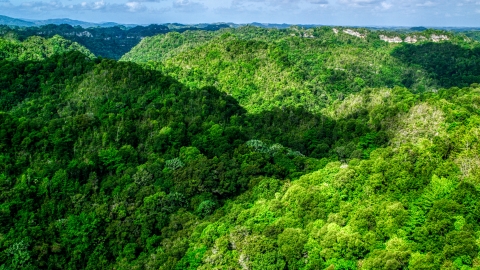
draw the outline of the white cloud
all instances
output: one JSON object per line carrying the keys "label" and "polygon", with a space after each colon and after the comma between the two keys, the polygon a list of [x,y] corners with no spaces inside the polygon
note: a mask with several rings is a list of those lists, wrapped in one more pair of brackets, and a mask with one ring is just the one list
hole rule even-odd
{"label": "white cloud", "polygon": [[11,2],[8,0],[0,0],[0,7],[7,8],[11,7],[13,6]]}
{"label": "white cloud", "polygon": [[206,10],[208,8],[203,4],[198,2],[187,0],[175,0],[173,3],[173,7],[176,11],[177,10],[184,12],[198,12]]}
{"label": "white cloud", "polygon": [[432,7],[437,5],[437,4],[431,1],[427,1],[423,3],[419,3],[415,5],[417,6],[420,7]]}
{"label": "white cloud", "polygon": [[[176,21],[185,23],[231,21],[240,23],[257,22],[313,24],[373,25],[480,25],[478,18],[480,11],[480,0],[328,0],[0,0],[0,14],[14,17],[40,19],[66,17],[94,21],[125,21],[129,23],[155,23]],[[123,13],[129,16],[117,16]],[[446,20],[446,14],[452,15]]]}
{"label": "white cloud", "polygon": [[[228,1],[229,5],[214,9],[218,12],[224,12],[229,14],[238,13],[250,13],[246,16],[250,17],[254,14],[259,17],[276,17],[282,14],[289,17],[295,15],[300,15],[313,10],[323,9],[329,6],[331,1],[327,0],[234,0]],[[265,21],[265,19],[261,20],[257,19],[257,21]]]}
{"label": "white cloud", "polygon": [[164,2],[167,0],[138,0],[134,1],[131,2],[143,3],[145,2],[154,3]]}
{"label": "white cloud", "polygon": [[382,8],[386,10],[391,8],[393,5],[393,4],[386,2],[382,2],[381,5]]}
{"label": "white cloud", "polygon": [[107,4],[102,0],[101,1],[93,2],[82,2],[81,4],[77,5],[72,5],[69,7],[74,8],[79,8],[85,10],[103,10],[108,8]]}
{"label": "white cloud", "polygon": [[341,4],[353,7],[367,7],[377,5],[381,3],[381,1],[379,0],[339,0],[338,2]]}
{"label": "white cloud", "polygon": [[329,3],[329,1],[325,0],[311,0],[308,2],[312,4],[323,5],[328,5]]}
{"label": "white cloud", "polygon": [[7,0],[0,0],[0,7],[5,7],[11,10],[26,13],[32,13],[45,12],[54,13],[55,11],[71,13],[71,14],[80,12],[78,11],[87,12],[125,12],[134,13],[150,11],[148,7],[137,1],[132,1],[124,3],[115,3],[105,2],[104,0],[88,2],[86,1],[74,4],[72,3],[63,3],[59,1],[52,1],[48,2],[42,1],[33,1],[20,3],[19,5],[13,5]]}
{"label": "white cloud", "polygon": [[37,2],[25,2],[20,5],[20,8],[26,10],[31,10],[39,12],[43,12],[48,11],[64,8],[64,5],[60,2],[56,1],[46,2],[35,1]]}
{"label": "white cloud", "polygon": [[138,2],[128,2],[124,5],[126,5],[128,11],[131,12],[138,12],[147,10],[147,7]]}

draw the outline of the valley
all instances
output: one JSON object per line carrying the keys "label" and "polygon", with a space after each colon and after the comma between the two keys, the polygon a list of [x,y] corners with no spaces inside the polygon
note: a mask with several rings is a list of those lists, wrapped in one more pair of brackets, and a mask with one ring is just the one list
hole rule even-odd
{"label": "valley", "polygon": [[259,27],[251,24],[234,27],[221,24],[190,26],[169,25],[88,27],[64,25],[0,27],[0,269],[414,269],[480,269],[480,44],[468,33],[435,29],[402,30],[320,26]]}

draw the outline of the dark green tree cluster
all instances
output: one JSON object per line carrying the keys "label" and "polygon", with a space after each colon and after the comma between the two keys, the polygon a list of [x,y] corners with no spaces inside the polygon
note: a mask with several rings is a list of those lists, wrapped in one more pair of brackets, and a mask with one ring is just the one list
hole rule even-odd
{"label": "dark green tree cluster", "polygon": [[480,47],[476,46],[472,48],[467,48],[451,43],[427,43],[419,45],[407,45],[397,48],[392,55],[398,58],[405,62],[415,66],[428,72],[430,78],[434,79],[440,87],[467,86],[480,81],[480,66],[478,63],[480,60]]}
{"label": "dark green tree cluster", "polygon": [[[63,76],[71,77],[81,75],[87,67],[86,62],[91,62],[94,56],[88,50],[76,43],[64,39],[59,36],[56,36],[50,39],[45,39],[38,37],[32,37],[22,42],[16,40],[6,39],[0,39],[0,103],[0,107],[2,111],[10,110],[15,105],[39,94],[39,89],[47,87],[60,91],[64,86]],[[65,57],[62,54],[70,51],[74,52]],[[58,65],[66,68],[57,68]],[[47,61],[41,61],[46,59],[50,59]],[[65,74],[66,71],[71,74]],[[47,90],[44,94],[48,94]]]}

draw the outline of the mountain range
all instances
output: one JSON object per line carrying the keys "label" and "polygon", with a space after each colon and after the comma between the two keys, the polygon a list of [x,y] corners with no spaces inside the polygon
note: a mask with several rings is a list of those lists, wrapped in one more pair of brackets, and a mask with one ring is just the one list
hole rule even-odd
{"label": "mountain range", "polygon": [[420,28],[395,30],[336,26],[304,27],[261,27],[253,25],[202,24],[195,27],[173,24],[126,27],[122,26],[86,28],[66,24],[22,27],[0,26],[0,269],[146,269],[373,270],[480,269],[480,43],[473,38],[475,31],[460,32]]}
{"label": "mountain range", "polygon": [[[63,24],[68,24],[74,26],[80,26],[85,28],[92,27],[110,27],[120,25],[113,22],[95,23],[87,22],[76,20],[66,19],[68,18],[58,19],[37,20],[13,18],[6,16],[0,15],[0,25],[16,26],[23,27],[41,26],[43,25],[54,24],[58,25]],[[126,27],[133,27],[137,25],[127,24]]]}

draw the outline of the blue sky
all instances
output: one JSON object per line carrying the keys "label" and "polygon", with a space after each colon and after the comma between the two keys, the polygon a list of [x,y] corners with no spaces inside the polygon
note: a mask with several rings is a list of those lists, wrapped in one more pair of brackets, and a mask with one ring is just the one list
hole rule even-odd
{"label": "blue sky", "polygon": [[41,19],[60,18],[67,18],[95,22],[101,22],[112,21],[122,23],[132,23],[141,24],[175,22],[183,23],[226,22],[243,23],[258,22],[303,24],[382,26],[480,26],[480,0],[459,0],[455,1],[445,0],[225,0],[221,1],[215,0],[0,0],[0,15],[4,15],[19,18]]}

